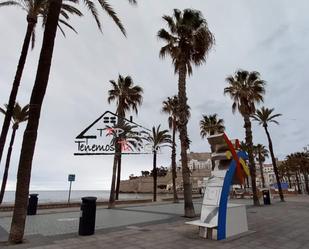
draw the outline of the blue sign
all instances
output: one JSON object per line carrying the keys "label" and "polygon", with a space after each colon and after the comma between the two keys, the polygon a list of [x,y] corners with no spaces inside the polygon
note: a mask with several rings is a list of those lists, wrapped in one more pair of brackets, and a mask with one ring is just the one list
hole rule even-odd
{"label": "blue sign", "polygon": [[[281,187],[283,190],[287,190],[289,187],[288,183],[284,182],[281,183]],[[277,183],[274,183],[272,186],[273,188],[278,189],[278,187]]]}
{"label": "blue sign", "polygon": [[75,174],[69,174],[68,177],[68,181],[72,182],[75,181]]}

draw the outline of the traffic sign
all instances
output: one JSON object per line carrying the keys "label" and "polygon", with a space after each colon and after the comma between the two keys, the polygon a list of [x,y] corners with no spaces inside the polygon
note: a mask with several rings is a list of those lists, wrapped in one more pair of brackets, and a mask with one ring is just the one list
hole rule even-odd
{"label": "traffic sign", "polygon": [[69,174],[68,177],[68,181],[73,182],[71,181],[75,181],[75,174]]}

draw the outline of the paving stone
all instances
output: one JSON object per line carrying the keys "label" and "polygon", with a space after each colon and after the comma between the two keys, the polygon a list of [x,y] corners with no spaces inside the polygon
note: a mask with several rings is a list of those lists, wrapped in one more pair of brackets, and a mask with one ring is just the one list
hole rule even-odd
{"label": "paving stone", "polygon": [[[207,248],[216,249],[300,249],[308,249],[309,237],[308,220],[309,222],[309,198],[305,197],[291,199],[293,200],[283,203],[274,202],[270,207],[254,207],[252,206],[248,208],[248,217],[249,229],[255,232],[236,239],[223,241],[210,241],[198,237],[198,228],[184,224],[185,219],[180,217],[179,213],[183,208],[183,203],[179,204],[173,204],[124,208],[120,210],[102,210],[99,216],[97,227],[99,227],[97,233],[92,236],[77,236],[77,234],[71,232],[77,228],[71,225],[64,224],[65,228],[59,228],[58,233],[52,230],[56,227],[50,227],[48,231],[41,230],[40,232],[47,241],[42,240],[42,245],[32,245],[30,240],[30,244],[11,247],[14,249],[25,249],[98,249],[102,248],[107,249],[180,249],[203,249]],[[58,213],[47,214],[37,216],[31,221],[32,225],[28,231],[28,234],[37,234],[34,232],[44,228],[50,219],[59,219],[59,217],[71,217],[73,213]],[[6,230],[8,216],[0,219],[0,225]],[[112,214],[106,221],[107,214]],[[171,212],[174,205],[175,213]],[[36,223],[38,224],[38,228],[34,229]],[[198,204],[196,207],[198,213]],[[55,224],[54,220],[51,224]]]}

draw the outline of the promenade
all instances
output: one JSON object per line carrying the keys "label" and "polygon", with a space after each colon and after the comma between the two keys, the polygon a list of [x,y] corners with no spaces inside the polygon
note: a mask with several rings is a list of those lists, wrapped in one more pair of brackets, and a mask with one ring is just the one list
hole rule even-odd
{"label": "promenade", "polygon": [[[94,248],[133,249],[159,249],[163,248],[178,249],[184,248],[197,249],[201,248],[222,249],[238,248],[263,249],[309,249],[309,196],[304,196],[287,198],[286,203],[281,203],[274,199],[271,206],[252,207],[251,200],[232,200],[232,202],[239,202],[247,204],[247,209],[249,232],[243,236],[223,241],[210,241],[198,237],[198,228],[183,223],[190,219],[183,218],[183,203],[176,204],[168,203],[148,204],[136,206],[121,206],[113,210],[99,207],[97,211],[96,228],[96,235],[83,237],[77,235],[79,211],[78,209],[46,210],[39,211],[39,215],[27,217],[26,234],[26,240],[24,244],[11,246],[7,246],[1,241],[0,248],[21,249],[25,248],[46,249],[90,249]],[[11,212],[0,212],[0,241],[7,239],[11,217]],[[195,212],[200,213],[201,200],[195,200]]]}

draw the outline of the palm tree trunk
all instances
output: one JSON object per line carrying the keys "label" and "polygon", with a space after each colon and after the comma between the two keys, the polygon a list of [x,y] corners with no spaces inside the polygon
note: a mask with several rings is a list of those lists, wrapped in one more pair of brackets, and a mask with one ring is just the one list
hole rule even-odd
{"label": "palm tree trunk", "polygon": [[253,152],[252,131],[250,117],[249,119],[249,115],[244,115],[244,126],[246,133],[246,143],[248,148],[249,166],[251,178],[251,182],[253,195],[253,201],[255,206],[259,206],[260,205],[259,200],[257,193],[256,180],[256,170],[253,153]]}
{"label": "palm tree trunk", "polygon": [[14,79],[10,95],[6,112],[4,120],[2,127],[0,138],[0,163],[2,158],[2,157],[6,139],[9,129],[10,123],[13,113],[13,111],[19,86],[27,56],[28,51],[32,33],[34,28],[37,21],[27,17],[28,24],[26,33],[23,44],[22,49]]}
{"label": "palm tree trunk", "polygon": [[51,0],[49,6],[49,11],[45,28],[42,47],[35,81],[30,100],[29,117],[27,126],[24,134],[18,168],[15,199],[15,203],[9,238],[10,243],[21,243],[23,239],[26,217],[27,206],[31,173],[32,161],[34,153],[40,116],[42,105],[48,82],[52,58],[55,39],[56,35],[59,16],[62,0]]}
{"label": "palm tree trunk", "polygon": [[284,196],[282,190],[282,188],[279,176],[278,168],[276,162],[275,156],[274,155],[272,141],[269,133],[267,127],[267,125],[264,125],[264,127],[268,140],[269,145],[269,149],[271,156],[273,167],[277,183],[278,187],[278,188],[280,199],[283,203],[284,201]]}
{"label": "palm tree trunk", "polygon": [[299,180],[298,172],[296,171],[295,173],[297,186],[298,192],[298,194],[302,194],[302,193]]}
{"label": "palm tree trunk", "polygon": [[176,179],[177,175],[176,170],[176,144],[175,140],[176,134],[176,123],[174,119],[173,124],[172,141],[172,153],[171,157],[172,169],[172,173],[173,191],[173,199],[174,203],[178,203],[179,202],[177,194],[176,183]]}
{"label": "palm tree trunk", "polygon": [[[117,200],[119,199],[119,195],[121,176],[121,163],[122,165],[121,156],[122,158],[121,151],[121,146],[119,146],[118,149],[117,153],[116,151],[118,164],[117,171],[116,189],[115,195],[115,199]],[[123,110],[120,108],[124,105],[121,100],[116,111],[116,112],[119,116],[118,122],[117,123],[117,127],[124,125],[125,121],[124,123],[125,114]],[[117,142],[118,144],[118,141]]]}
{"label": "palm tree trunk", "polygon": [[108,206],[109,210],[110,209],[115,207],[115,194],[116,176],[117,172],[118,156],[118,152],[119,145],[116,140],[115,147],[115,152],[113,165],[112,176],[111,187],[110,192],[110,196]]}
{"label": "palm tree trunk", "polygon": [[156,168],[157,154],[155,149],[153,152],[153,201],[156,202],[157,200],[157,166]]}
{"label": "palm tree trunk", "polygon": [[121,152],[118,157],[118,161],[117,174],[116,189],[116,194],[115,199],[118,200],[119,200],[119,192],[120,188],[121,176],[121,161],[122,157]]}
{"label": "palm tree trunk", "polygon": [[290,188],[292,188],[290,175],[289,173],[287,176],[289,187]]}
{"label": "palm tree trunk", "polygon": [[181,145],[181,151],[182,173],[183,180],[184,196],[184,216],[190,218],[195,217],[195,213],[193,204],[192,199],[192,186],[190,176],[190,170],[188,166],[187,151],[189,148],[189,139],[187,133],[187,126],[188,120],[187,113],[187,109],[186,82],[186,75],[187,71],[185,63],[181,62],[179,68],[178,96],[179,102],[179,129]]}
{"label": "palm tree trunk", "polygon": [[[215,160],[213,159],[211,159],[212,169],[210,170],[214,170],[215,168]],[[211,145],[210,147],[212,155],[215,151],[214,148],[215,147]],[[210,136],[214,135],[214,132],[212,132],[211,131]]]}
{"label": "palm tree trunk", "polygon": [[246,177],[245,181],[246,179],[245,184],[245,189],[247,186],[247,188],[251,187],[249,185],[249,177],[247,175]]}
{"label": "palm tree trunk", "polygon": [[309,185],[308,178],[308,174],[305,170],[302,172],[304,176],[304,178],[306,191],[309,196]]}
{"label": "palm tree trunk", "polygon": [[118,141],[120,140],[117,137],[115,140],[115,152],[113,165],[112,176],[111,187],[110,192],[110,196],[108,206],[109,210],[110,209],[115,207],[116,193],[116,187],[117,169],[119,165],[118,160],[119,162],[119,157],[121,149],[121,146]]}
{"label": "palm tree trunk", "polygon": [[12,150],[15,138],[16,130],[18,129],[14,128],[13,129],[10,142],[8,151],[6,160],[4,172],[3,177],[1,188],[0,195],[0,204],[2,204],[3,199],[5,191],[8,175]]}
{"label": "palm tree trunk", "polygon": [[265,181],[263,171],[263,163],[261,158],[261,154],[259,153],[258,157],[259,155],[259,161],[260,171],[262,183],[262,188],[265,188]]}

